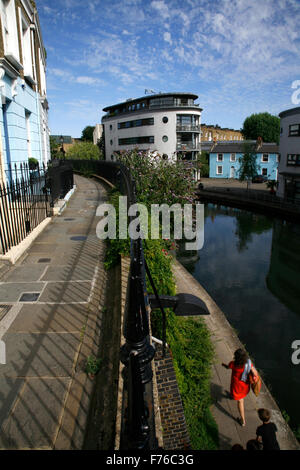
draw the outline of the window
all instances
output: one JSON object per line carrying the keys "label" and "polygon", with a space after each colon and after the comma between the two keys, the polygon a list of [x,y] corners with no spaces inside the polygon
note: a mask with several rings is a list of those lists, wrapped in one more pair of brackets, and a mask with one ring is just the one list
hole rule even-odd
{"label": "window", "polygon": [[167,123],[168,121],[168,117],[164,116],[162,119],[163,123]]}
{"label": "window", "polygon": [[113,140],[110,140],[110,145],[113,145]]}
{"label": "window", "polygon": [[110,125],[110,130],[112,130],[112,125]]}
{"label": "window", "polygon": [[221,153],[219,154],[217,154],[217,160],[218,162],[222,162],[223,160],[223,154]]}
{"label": "window", "polygon": [[300,136],[300,124],[294,124],[289,126],[289,136]]}
{"label": "window", "polygon": [[260,161],[265,162],[269,162],[269,155],[267,154],[263,154],[262,156],[262,160]]}
{"label": "window", "polygon": [[237,154],[234,153],[230,154],[230,160],[231,162],[235,162],[236,160],[236,155]]}
{"label": "window", "polygon": [[162,138],[163,142],[167,142],[168,140],[168,136],[164,135]]}
{"label": "window", "polygon": [[124,122],[119,122],[118,125],[118,129],[122,129],[136,127],[151,125],[154,125],[154,119],[153,117],[151,118],[141,119],[128,121]]}
{"label": "window", "polygon": [[22,15],[21,16],[21,34],[22,50],[23,60],[24,74],[25,78],[33,80],[33,71],[32,60],[31,37],[31,33],[30,26]]}
{"label": "window", "polygon": [[20,60],[19,54],[17,28],[15,0],[3,0],[0,2],[1,16],[2,29],[4,44],[4,53],[13,64],[20,68],[19,60]]}
{"label": "window", "polygon": [[219,175],[223,174],[223,167],[221,166],[217,166],[217,174]]}
{"label": "window", "polygon": [[262,168],[262,176],[267,176],[267,168]]}
{"label": "window", "polygon": [[135,137],[123,138],[119,139],[119,145],[133,145],[137,144],[154,143],[154,136],[141,136],[139,137]]}
{"label": "window", "polygon": [[287,166],[300,166],[300,154],[288,154],[287,157]]}
{"label": "window", "polygon": [[31,138],[30,121],[30,115],[31,113],[27,111],[25,111],[26,130],[27,134],[27,146],[28,156],[30,157],[32,156],[31,149]]}

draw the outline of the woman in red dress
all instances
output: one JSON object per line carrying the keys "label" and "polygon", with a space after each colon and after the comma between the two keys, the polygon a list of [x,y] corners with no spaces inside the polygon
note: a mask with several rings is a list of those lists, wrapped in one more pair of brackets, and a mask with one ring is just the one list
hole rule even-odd
{"label": "woman in red dress", "polygon": [[246,352],[241,349],[237,349],[234,354],[234,360],[227,365],[223,363],[222,365],[226,368],[232,370],[231,382],[230,391],[232,398],[237,401],[237,404],[240,415],[239,421],[242,426],[245,426],[244,398],[246,397],[249,392],[250,388],[249,375],[250,370],[253,370],[254,375],[258,375],[256,371]]}

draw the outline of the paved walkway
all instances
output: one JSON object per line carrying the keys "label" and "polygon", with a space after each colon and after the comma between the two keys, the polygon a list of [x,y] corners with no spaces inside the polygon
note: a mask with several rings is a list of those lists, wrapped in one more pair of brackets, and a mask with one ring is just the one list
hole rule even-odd
{"label": "paved walkway", "polygon": [[210,315],[202,317],[209,328],[215,349],[215,361],[213,365],[213,372],[211,382],[211,393],[213,400],[212,413],[219,428],[220,450],[229,450],[234,444],[239,443],[245,448],[247,441],[256,437],[256,429],[261,423],[256,412],[260,408],[266,408],[272,411],[272,421],[276,423],[278,430],[277,436],[281,450],[300,450],[300,446],[284,420],[276,403],[264,383],[258,398],[251,392],[245,399],[245,409],[246,427],[241,427],[237,422],[238,412],[236,403],[229,396],[231,372],[222,367],[222,362],[229,363],[233,358],[234,351],[243,346],[222,312],[205,290],[179,262],[175,261],[174,270],[178,293],[184,292],[196,295],[206,303]]}
{"label": "paved walkway", "polygon": [[101,330],[102,307],[106,282],[106,275],[103,268],[104,243],[96,238],[96,226],[99,220],[95,215],[97,206],[105,197],[105,191],[100,183],[77,176],[74,181],[78,187],[61,216],[55,217],[15,266],[0,271],[0,337],[6,346],[6,364],[0,366],[0,449],[82,449],[93,383],[84,371],[88,355],[97,355]]}

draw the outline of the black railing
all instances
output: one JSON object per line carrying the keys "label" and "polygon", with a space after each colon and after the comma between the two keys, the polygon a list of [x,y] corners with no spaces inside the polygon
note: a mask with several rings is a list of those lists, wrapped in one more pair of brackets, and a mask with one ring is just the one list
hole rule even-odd
{"label": "black railing", "polygon": [[49,161],[47,175],[47,187],[50,193],[50,204],[52,208],[58,199],[63,199],[68,192],[73,188],[74,184],[72,163],[70,161],[63,159]]}
{"label": "black railing", "polygon": [[1,248],[2,254],[6,253],[14,246],[18,245],[35,228],[49,215],[49,209],[48,196],[45,183],[46,177],[45,167],[41,169],[37,168],[30,170],[28,164],[21,164],[19,168],[15,165],[14,170],[10,167],[8,171],[10,182],[0,184],[0,228]]}
{"label": "black railing", "polygon": [[[134,449],[145,450],[156,446],[155,432],[150,423],[154,424],[152,396],[152,371],[151,362],[155,354],[155,350],[151,344],[149,333],[150,312],[152,307],[160,309],[162,315],[163,337],[163,353],[165,353],[166,331],[166,317],[164,308],[172,308],[176,315],[196,315],[209,313],[204,303],[194,295],[180,294],[176,296],[159,296],[144,256],[141,238],[131,241],[131,258],[127,298],[127,303],[124,322],[124,335],[126,342],[120,352],[120,358],[125,367],[125,375],[127,386],[127,406],[121,439],[121,450]],[[127,167],[119,162],[93,161],[72,161],[74,170],[99,176],[104,178],[117,186],[121,193],[127,196],[128,210],[131,205],[136,203],[135,183]],[[148,296],[146,285],[146,273],[152,287],[154,294]]]}

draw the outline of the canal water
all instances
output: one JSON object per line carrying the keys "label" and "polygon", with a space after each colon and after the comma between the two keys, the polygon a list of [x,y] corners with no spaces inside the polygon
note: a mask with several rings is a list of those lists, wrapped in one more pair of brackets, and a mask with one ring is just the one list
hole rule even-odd
{"label": "canal water", "polygon": [[265,381],[281,410],[289,416],[292,428],[300,428],[300,365],[294,365],[292,361],[293,350],[291,346],[294,340],[300,340],[300,225],[238,209],[212,204],[205,204],[204,247],[197,252],[184,251],[183,246],[179,249],[178,259],[200,283],[207,291],[224,313],[245,346],[257,368],[261,370]]}

